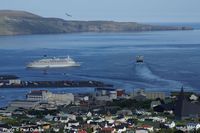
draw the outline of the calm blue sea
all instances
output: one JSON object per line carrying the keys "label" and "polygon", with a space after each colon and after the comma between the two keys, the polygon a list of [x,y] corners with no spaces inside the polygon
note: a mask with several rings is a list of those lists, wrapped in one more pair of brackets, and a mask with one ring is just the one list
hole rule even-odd
{"label": "calm blue sea", "polygon": [[[172,31],[150,32],[120,33],[88,33],[70,34],[48,35],[7,36],[0,36],[0,74],[13,74],[18,76],[23,80],[95,80],[102,81],[107,83],[114,84],[116,88],[123,88],[129,91],[139,88],[156,91],[156,90],[168,92],[174,90],[179,90],[183,85],[187,91],[200,91],[200,24],[193,24],[196,30],[190,31]],[[61,57],[69,55],[77,61],[81,63],[81,67],[61,69],[51,69],[46,71],[42,70],[31,70],[25,68],[26,64],[31,61],[42,58],[44,54],[53,57],[52,56]],[[17,99],[21,99],[25,98],[25,94],[32,89],[0,89],[0,96],[4,96],[4,98],[0,100],[0,106],[7,104],[10,100]],[[92,89],[76,89],[76,90],[64,88],[56,88],[50,90],[56,92],[88,92]],[[135,64],[135,56],[144,54],[145,64]]]}

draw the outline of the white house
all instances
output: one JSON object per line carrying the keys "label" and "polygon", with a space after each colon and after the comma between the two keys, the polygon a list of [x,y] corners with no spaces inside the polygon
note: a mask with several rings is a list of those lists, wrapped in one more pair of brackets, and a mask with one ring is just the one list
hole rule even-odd
{"label": "white house", "polygon": [[198,100],[198,96],[197,96],[193,94],[190,96],[190,100],[197,101]]}
{"label": "white house", "polygon": [[69,118],[67,117],[61,117],[60,120],[61,123],[67,123],[69,120]]}
{"label": "white house", "polygon": [[122,128],[118,128],[117,133],[122,133],[126,132],[127,128],[126,130],[126,127],[120,127]]}
{"label": "white house", "polygon": [[148,133],[148,130],[144,129],[137,129],[136,128],[135,133]]}
{"label": "white house", "polygon": [[172,129],[173,128],[176,126],[175,122],[173,120],[171,123],[167,123],[164,125]]}
{"label": "white house", "polygon": [[166,118],[160,117],[149,117],[149,119],[152,119],[155,123],[155,121],[164,123],[166,120]]}
{"label": "white house", "polygon": [[198,123],[188,123],[187,126],[187,130],[190,131],[196,130],[200,129],[200,124]]}
{"label": "white house", "polygon": [[68,124],[69,127],[74,126],[79,126],[79,122],[77,121],[69,121]]}

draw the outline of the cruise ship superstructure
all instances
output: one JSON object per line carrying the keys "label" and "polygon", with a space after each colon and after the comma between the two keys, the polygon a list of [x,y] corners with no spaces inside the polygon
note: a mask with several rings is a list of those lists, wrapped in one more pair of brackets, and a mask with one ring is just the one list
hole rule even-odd
{"label": "cruise ship superstructure", "polygon": [[55,58],[57,57],[51,58],[46,58],[38,60],[32,62],[27,65],[27,68],[60,68],[69,67],[80,66],[80,63],[76,62],[71,58],[69,56],[66,58]]}

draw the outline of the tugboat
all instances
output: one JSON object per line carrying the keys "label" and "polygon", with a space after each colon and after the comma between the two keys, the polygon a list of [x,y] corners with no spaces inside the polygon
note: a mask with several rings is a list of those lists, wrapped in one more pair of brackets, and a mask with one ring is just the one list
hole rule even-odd
{"label": "tugboat", "polygon": [[144,56],[136,56],[136,63],[139,64],[144,63]]}

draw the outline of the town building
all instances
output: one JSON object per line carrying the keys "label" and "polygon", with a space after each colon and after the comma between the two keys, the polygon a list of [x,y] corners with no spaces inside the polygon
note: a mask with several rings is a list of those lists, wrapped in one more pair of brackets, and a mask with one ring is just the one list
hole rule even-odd
{"label": "town building", "polygon": [[32,101],[44,101],[49,102],[53,103],[52,102],[58,105],[68,105],[73,102],[74,102],[74,95],[71,93],[56,94],[48,91],[46,90],[35,90],[31,91],[28,95],[27,93],[27,100]]}
{"label": "town building", "polygon": [[174,110],[176,118],[182,120],[182,119],[191,118],[198,118],[200,115],[200,104],[199,102],[195,103],[197,102],[193,102],[189,101],[189,98],[184,95],[184,90],[182,87],[181,91],[177,97],[177,99],[175,105],[175,112]]}
{"label": "town building", "polygon": [[47,97],[45,97],[47,92],[49,91],[46,90],[34,90],[32,91],[26,95],[27,99],[27,100],[32,101],[46,101],[47,99]]}
{"label": "town building", "polygon": [[112,101],[113,99],[117,99],[118,94],[119,95],[123,95],[121,93],[121,89],[120,92],[117,92],[116,89],[110,88],[95,88],[95,92],[94,97],[97,101]]}
{"label": "town building", "polygon": [[74,95],[71,93],[57,94],[53,94],[55,93],[48,92],[46,98],[47,96],[47,101],[50,102],[52,102],[56,104],[57,105],[68,105],[74,102]]}
{"label": "town building", "polygon": [[156,92],[150,91],[152,92],[145,91],[145,89],[136,89],[138,90],[134,90],[132,97],[134,98],[145,99],[143,100],[149,99],[154,100],[158,98],[161,99],[165,99],[165,93],[163,92]]}
{"label": "town building", "polygon": [[37,101],[32,101],[28,100],[30,101],[26,100],[15,100],[11,102],[10,102],[9,106],[12,107],[20,108],[29,109],[34,108],[40,103]]}

